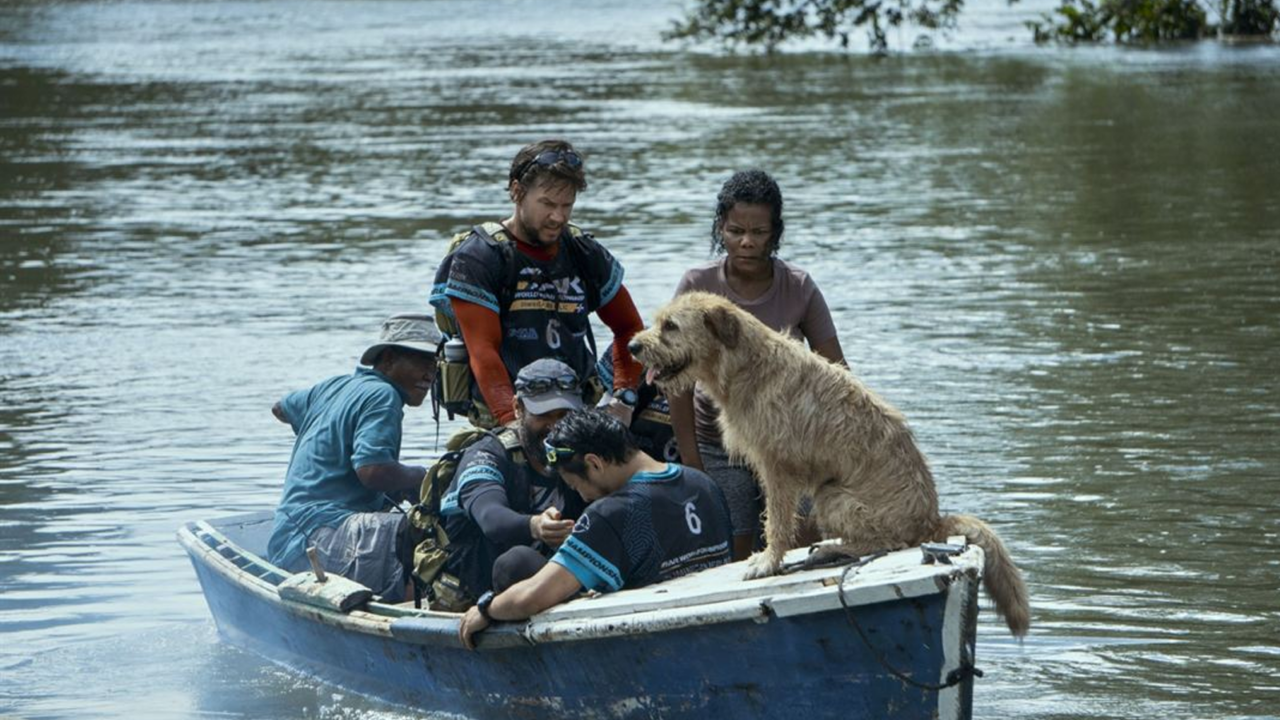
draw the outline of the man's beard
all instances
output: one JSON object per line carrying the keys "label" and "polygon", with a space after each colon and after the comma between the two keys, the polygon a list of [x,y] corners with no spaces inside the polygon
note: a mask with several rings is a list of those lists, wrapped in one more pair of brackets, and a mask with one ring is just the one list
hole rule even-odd
{"label": "man's beard", "polygon": [[554,245],[558,241],[558,237],[550,242],[545,242],[541,239],[539,229],[529,224],[517,213],[516,221],[519,225],[520,233],[526,238],[525,243],[536,248],[548,248]]}
{"label": "man's beard", "polygon": [[541,459],[546,453],[544,446],[544,442],[550,433],[550,428],[540,433],[530,430],[522,421],[517,428],[517,432],[519,440],[527,458],[535,457]]}

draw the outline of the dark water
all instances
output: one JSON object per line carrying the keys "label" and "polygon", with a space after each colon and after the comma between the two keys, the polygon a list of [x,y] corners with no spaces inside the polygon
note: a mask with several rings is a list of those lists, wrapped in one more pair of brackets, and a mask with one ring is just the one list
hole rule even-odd
{"label": "dark water", "polygon": [[[732,169],[759,164],[778,176],[788,200],[783,256],[812,271],[825,291],[855,371],[908,415],[935,466],[945,506],[989,519],[1026,569],[1035,607],[1033,634],[1020,646],[983,612],[975,715],[984,718],[1280,717],[1280,386],[1280,48],[1204,44],[1160,50],[1032,49],[1019,22],[1032,11],[978,4],[948,51],[881,60],[810,52],[766,58],[683,51],[656,39],[674,5],[445,1],[433,2],[5,3],[0,14],[0,713],[26,718],[153,717],[408,718],[407,713],[275,668],[219,642],[188,563],[172,536],[183,520],[262,508],[276,501],[292,438],[267,412],[280,394],[352,368],[381,316],[422,306],[446,235],[478,220],[502,217],[504,167],[517,147],[535,138],[564,134],[587,152],[591,185],[574,218],[597,233],[627,266],[627,283],[647,317],[668,297],[682,269],[703,259],[714,191]],[[411,413],[405,458],[426,458],[436,437],[426,412]]]}

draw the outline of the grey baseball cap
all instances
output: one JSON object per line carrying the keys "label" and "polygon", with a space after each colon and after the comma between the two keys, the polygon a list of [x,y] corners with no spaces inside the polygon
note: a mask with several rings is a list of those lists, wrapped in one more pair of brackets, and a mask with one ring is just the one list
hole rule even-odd
{"label": "grey baseball cap", "polygon": [[530,413],[540,415],[561,409],[573,411],[582,408],[582,389],[576,372],[565,363],[555,359],[543,358],[528,364],[519,371],[515,382],[516,396]]}
{"label": "grey baseball cap", "polygon": [[443,336],[436,327],[433,317],[428,315],[404,313],[392,316],[383,322],[378,343],[371,346],[361,356],[360,363],[366,365],[374,365],[379,354],[385,349],[392,346],[435,355]]}

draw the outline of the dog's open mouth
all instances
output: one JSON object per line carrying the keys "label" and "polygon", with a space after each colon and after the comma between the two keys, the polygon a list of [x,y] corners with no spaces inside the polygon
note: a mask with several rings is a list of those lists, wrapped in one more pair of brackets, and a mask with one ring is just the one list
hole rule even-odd
{"label": "dog's open mouth", "polygon": [[661,383],[669,380],[677,376],[690,366],[691,361],[686,359],[674,365],[665,367],[656,365],[651,365],[647,368],[645,376],[646,382],[650,384]]}

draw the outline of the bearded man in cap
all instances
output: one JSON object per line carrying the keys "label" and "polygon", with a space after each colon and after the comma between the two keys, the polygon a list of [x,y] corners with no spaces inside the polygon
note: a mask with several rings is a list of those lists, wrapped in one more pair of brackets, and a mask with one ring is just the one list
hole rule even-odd
{"label": "bearded man in cap", "polygon": [[505,577],[524,577],[538,568],[524,569],[531,559],[549,557],[569,535],[585,503],[547,464],[543,443],[554,424],[568,413],[583,407],[581,379],[567,363],[545,357],[521,367],[514,382],[514,423],[495,430],[468,447],[459,460],[456,473],[442,498],[440,513],[450,542],[450,556],[439,579],[433,584],[433,609],[460,612],[496,585],[505,586]]}
{"label": "bearded man in cap", "polygon": [[406,528],[405,513],[383,511],[404,493],[417,494],[427,468],[399,463],[404,405],[421,406],[430,390],[436,375],[436,350],[442,338],[430,316],[401,313],[383,322],[380,340],[364,352],[355,373],[331,378],[310,388],[290,393],[271,408],[276,418],[290,425],[297,436],[268,546],[269,561],[286,570],[297,573],[308,568],[307,547],[315,546],[322,568],[369,587],[387,602],[401,602],[407,593],[403,558],[397,557]]}

